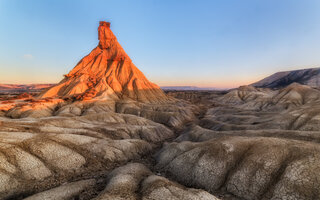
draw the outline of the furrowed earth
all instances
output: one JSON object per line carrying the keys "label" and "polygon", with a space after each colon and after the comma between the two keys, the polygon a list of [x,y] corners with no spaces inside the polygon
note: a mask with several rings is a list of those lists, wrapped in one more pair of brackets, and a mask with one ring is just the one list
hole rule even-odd
{"label": "furrowed earth", "polygon": [[276,89],[244,86],[228,91],[163,91],[156,85],[150,82],[134,64],[117,41],[110,28],[110,23],[100,21],[99,32],[99,44],[91,53],[80,61],[60,83],[38,91],[33,91],[29,94],[8,92],[0,95],[0,199],[24,199],[33,200],[52,199],[57,200],[80,199],[84,200],[139,199],[147,200],[166,199],[244,200],[265,199],[320,199],[320,90],[315,87],[295,83]]}

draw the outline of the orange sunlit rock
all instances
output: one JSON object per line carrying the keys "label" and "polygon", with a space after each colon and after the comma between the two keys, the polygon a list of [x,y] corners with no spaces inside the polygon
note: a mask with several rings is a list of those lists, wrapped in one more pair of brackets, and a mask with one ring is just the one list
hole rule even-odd
{"label": "orange sunlit rock", "polygon": [[27,93],[23,93],[19,95],[15,98],[18,99],[32,99],[33,97],[33,96]]}
{"label": "orange sunlit rock", "polygon": [[162,101],[168,98],[158,86],[148,80],[140,70],[134,65],[129,57],[118,42],[117,39],[110,29],[110,23],[108,22],[101,21],[98,30],[99,45],[91,51],[91,53],[83,58],[65,77],[60,83],[52,87],[40,94],[40,98],[51,97],[74,97],[79,100],[100,99],[107,99],[116,100],[129,98],[130,99],[142,101]]}

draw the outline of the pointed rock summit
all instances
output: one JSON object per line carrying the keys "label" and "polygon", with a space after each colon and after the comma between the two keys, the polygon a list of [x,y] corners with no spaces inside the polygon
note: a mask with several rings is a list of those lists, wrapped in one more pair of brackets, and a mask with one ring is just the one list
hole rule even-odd
{"label": "pointed rock summit", "polygon": [[72,97],[79,100],[100,99],[109,99],[113,100],[126,99],[130,99],[147,102],[154,101],[162,101],[167,99],[167,98],[163,91],[155,84],[149,81],[139,69],[134,65],[129,57],[118,42],[117,39],[110,28],[110,23],[108,22],[101,21],[98,30],[99,45],[91,51],[91,53],[83,58],[65,77],[61,82],[40,94],[40,98],[53,97]]}

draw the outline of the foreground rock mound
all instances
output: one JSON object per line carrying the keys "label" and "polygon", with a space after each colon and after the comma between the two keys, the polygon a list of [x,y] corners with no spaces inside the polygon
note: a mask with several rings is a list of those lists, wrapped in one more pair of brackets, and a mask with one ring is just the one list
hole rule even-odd
{"label": "foreground rock mound", "polygon": [[144,156],[151,153],[157,146],[156,144],[162,142],[167,139],[174,137],[174,133],[165,126],[143,118],[131,115],[112,113],[114,112],[105,112],[105,113],[76,117],[56,117],[36,119],[29,118],[24,120],[13,120],[4,118],[0,118],[0,188],[0,199],[23,196],[25,194],[34,193],[44,189],[54,187],[62,183],[77,180],[83,176],[95,177],[107,173],[115,167],[135,159],[140,159]]}
{"label": "foreground rock mound", "polygon": [[132,163],[116,169],[109,174],[108,179],[108,183],[106,187],[102,193],[94,200],[109,200],[113,199],[126,200],[136,200],[140,199],[147,200],[165,200],[169,199],[176,200],[182,199],[189,200],[197,199],[208,200],[217,200],[219,199],[205,191],[197,189],[193,189],[187,188],[183,186],[173,182],[163,177],[152,174],[152,173],[148,168],[141,164],[137,163]]}
{"label": "foreground rock mound", "polygon": [[148,80],[138,68],[134,65],[129,57],[125,52],[110,29],[110,23],[101,21],[98,29],[99,41],[99,45],[88,55],[81,60],[65,77],[60,83],[44,92],[40,96],[41,98],[52,97],[73,97],[86,100],[94,98],[116,100],[127,98],[142,101],[162,101],[166,99],[165,95],[159,87]]}
{"label": "foreground rock mound", "polygon": [[223,137],[198,143],[189,142],[173,143],[164,147],[157,157],[158,163],[158,168],[164,171],[181,183],[187,183],[188,186],[204,189],[213,193],[219,191],[230,193],[237,197],[244,199],[316,199],[320,198],[320,177],[318,172],[320,164],[320,149],[318,144],[276,138],[256,137],[243,137],[235,136],[233,137]]}
{"label": "foreground rock mound", "polygon": [[[216,197],[202,190],[185,187],[160,176],[154,175],[145,165],[138,163],[131,163],[115,169],[107,176],[107,181],[105,185],[103,183],[104,191],[99,192],[98,196],[91,200],[137,200],[141,199],[146,200],[178,200],[182,199],[191,200],[199,199],[206,200],[219,200]],[[89,187],[100,185],[94,178],[70,183],[36,194],[25,199],[28,200],[38,200],[47,199],[58,200],[80,198],[85,193],[85,189],[90,190]]]}

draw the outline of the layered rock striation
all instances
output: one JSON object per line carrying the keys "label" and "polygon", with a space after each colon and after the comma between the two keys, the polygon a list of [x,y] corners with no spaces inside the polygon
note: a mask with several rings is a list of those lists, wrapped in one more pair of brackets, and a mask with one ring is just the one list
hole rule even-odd
{"label": "layered rock striation", "polygon": [[167,99],[166,95],[163,92],[157,85],[149,81],[139,69],[135,66],[130,58],[126,53],[117,40],[110,28],[110,23],[108,22],[101,21],[98,30],[99,44],[70,71],[61,82],[40,94],[40,98],[53,97],[74,97],[81,100],[98,99],[116,100],[123,99],[131,99],[145,102],[156,101],[163,101]]}

